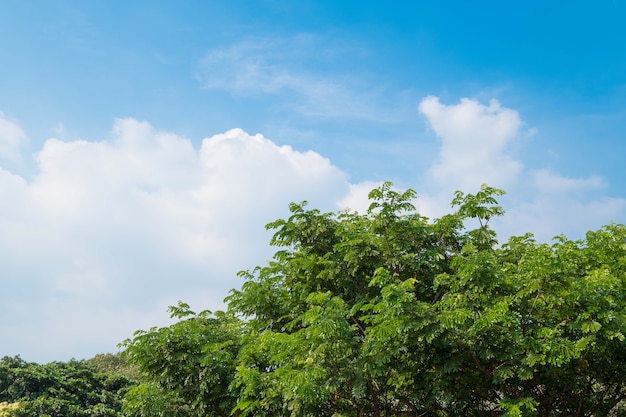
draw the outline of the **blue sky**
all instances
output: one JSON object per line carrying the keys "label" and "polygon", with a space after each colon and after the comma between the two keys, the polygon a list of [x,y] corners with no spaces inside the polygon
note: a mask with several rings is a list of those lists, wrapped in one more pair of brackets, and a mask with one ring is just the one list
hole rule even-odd
{"label": "blue sky", "polygon": [[368,190],[385,180],[418,190],[417,208],[430,217],[446,213],[453,190],[475,191],[483,182],[508,190],[503,202],[508,215],[495,224],[502,237],[531,231],[542,241],[562,233],[575,238],[612,221],[626,223],[626,188],[623,182],[626,122],[626,4],[623,0],[527,2],[399,1],[238,1],[228,2],[6,1],[0,14],[0,197],[0,275],[6,300],[0,308],[1,355],[19,355],[31,361],[68,360],[116,350],[116,344],[138,329],[167,323],[166,306],[182,299],[198,309],[218,309],[229,288],[241,285],[234,272],[261,264],[272,255],[263,225],[285,214],[288,202],[306,199],[326,211],[348,207],[363,211]]}

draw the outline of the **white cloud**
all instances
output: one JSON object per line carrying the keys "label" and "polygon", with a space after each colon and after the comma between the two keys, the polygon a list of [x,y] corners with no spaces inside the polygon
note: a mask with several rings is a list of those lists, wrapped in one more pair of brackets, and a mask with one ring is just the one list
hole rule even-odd
{"label": "white cloud", "polygon": [[[160,316],[153,314],[179,299],[199,303],[198,308],[217,308],[229,289],[241,284],[235,272],[263,263],[271,256],[265,224],[287,214],[287,203],[309,199],[312,206],[332,210],[349,189],[345,174],[316,152],[297,152],[289,146],[279,146],[260,135],[249,135],[239,128],[205,139],[197,150],[188,139],[156,130],[146,122],[124,119],[116,121],[111,140],[101,142],[48,140],[36,155],[37,172],[30,181],[6,171],[0,171],[0,198],[7,203],[0,206],[0,269],[4,294],[10,294],[10,302],[0,306],[0,333],[12,335],[3,345],[3,354],[21,354],[28,360],[65,359],[57,353],[75,356],[94,354],[83,350],[73,350],[74,346],[98,346],[100,350],[112,350],[118,342],[147,322],[133,323],[133,317],[152,317],[154,325]],[[18,323],[28,323],[21,329],[14,326]]]}
{"label": "white cloud", "polygon": [[[622,216],[626,207],[626,199],[598,196],[596,192],[606,185],[602,177],[571,178],[547,169],[527,170],[514,156],[510,150],[520,135],[523,124],[519,115],[515,110],[503,107],[496,100],[491,100],[488,105],[466,98],[453,105],[443,105],[437,97],[429,96],[420,101],[419,110],[426,118],[428,124],[441,141],[438,160],[430,167],[422,182],[427,185],[426,194],[418,199],[417,206],[421,213],[430,217],[437,217],[449,211],[452,191],[476,192],[482,183],[505,189],[510,196],[503,200],[507,213],[503,219],[494,221],[503,239],[510,235],[532,232],[541,240],[550,240],[553,236],[564,233],[581,237],[584,231],[599,227],[605,223]],[[529,128],[525,134],[534,134],[537,128]]]}
{"label": "white cloud", "polygon": [[20,126],[9,120],[0,111],[0,158],[13,162],[20,161],[20,147],[28,141],[27,136]]}
{"label": "white cloud", "polygon": [[355,211],[361,214],[366,214],[371,202],[368,197],[369,194],[372,190],[381,186],[383,182],[366,181],[358,184],[350,184],[348,194],[342,199],[337,204],[340,210],[348,209],[350,211]]}
{"label": "white cloud", "polygon": [[442,141],[438,161],[430,169],[430,174],[437,184],[449,188],[456,187],[465,190],[475,189],[484,183],[500,187],[505,186],[515,180],[521,171],[523,165],[511,157],[507,152],[507,147],[516,136],[522,123],[516,111],[502,107],[495,99],[487,105],[465,98],[455,105],[443,105],[437,97],[430,96],[423,99],[419,106],[419,110],[427,119],[429,125]]}

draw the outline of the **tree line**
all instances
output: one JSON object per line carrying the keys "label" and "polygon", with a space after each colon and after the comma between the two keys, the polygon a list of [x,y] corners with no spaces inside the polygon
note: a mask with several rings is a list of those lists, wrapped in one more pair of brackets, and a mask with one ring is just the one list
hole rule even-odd
{"label": "tree line", "polygon": [[122,417],[123,398],[128,389],[138,383],[136,369],[117,354],[100,354],[88,360],[61,362],[55,362],[40,364],[25,361],[19,357],[3,357],[0,361],[0,417]]}

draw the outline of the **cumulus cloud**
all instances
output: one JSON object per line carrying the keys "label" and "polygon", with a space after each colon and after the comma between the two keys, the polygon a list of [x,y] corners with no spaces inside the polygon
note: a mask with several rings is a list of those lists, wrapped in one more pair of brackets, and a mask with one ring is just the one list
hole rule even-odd
{"label": "cumulus cloud", "polygon": [[455,105],[443,105],[437,97],[430,96],[423,99],[419,106],[419,110],[426,118],[430,127],[441,140],[439,159],[430,169],[430,175],[440,185],[452,185],[466,189],[475,189],[483,183],[488,183],[494,186],[505,186],[516,179],[522,168],[522,164],[511,157],[507,152],[507,147],[516,136],[522,123],[517,112],[501,106],[495,99],[487,105],[465,98]]}
{"label": "cumulus cloud", "polygon": [[[116,120],[111,140],[98,142],[47,140],[35,157],[37,173],[29,180],[0,169],[0,197],[5,203],[0,206],[0,257],[4,294],[11,294],[10,301],[0,306],[0,332],[12,335],[3,346],[6,354],[21,354],[29,360],[63,359],[64,355],[82,356],[97,353],[72,350],[72,346],[99,346],[99,350],[114,350],[115,344],[152,319],[151,326],[161,319],[166,306],[180,299],[197,304],[199,308],[218,308],[229,289],[241,285],[235,272],[263,263],[271,254],[264,224],[285,215],[288,202],[307,199],[316,207],[332,210],[349,189],[346,174],[316,152],[298,152],[288,146],[279,146],[260,135],[250,135],[239,128],[204,139],[197,150],[187,138],[154,129],[150,124],[132,119]],[[14,323],[29,323],[20,330]]]}
{"label": "cumulus cloud", "polygon": [[[444,105],[436,96],[424,97],[418,109],[441,142],[438,158],[424,175],[424,184],[429,184],[427,191],[416,203],[421,213],[430,217],[436,217],[448,211],[452,190],[475,192],[482,183],[505,189],[512,197],[505,200],[508,213],[502,221],[495,221],[502,236],[532,232],[542,240],[548,240],[557,234],[567,233],[579,236],[586,230],[599,227],[604,223],[623,214],[626,207],[626,199],[597,196],[597,191],[605,186],[605,181],[598,176],[572,178],[549,169],[531,169],[524,167],[511,151],[515,142],[521,136],[523,123],[517,111],[504,107],[496,99],[484,104],[472,99],[462,98],[458,104]],[[526,130],[526,135],[536,133],[535,127]]]}

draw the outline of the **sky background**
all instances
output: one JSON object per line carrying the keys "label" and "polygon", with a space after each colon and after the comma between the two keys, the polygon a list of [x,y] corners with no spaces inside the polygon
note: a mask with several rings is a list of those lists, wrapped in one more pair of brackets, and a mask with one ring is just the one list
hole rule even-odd
{"label": "sky background", "polygon": [[235,272],[263,264],[272,254],[264,224],[286,215],[288,202],[308,200],[311,207],[334,211],[348,207],[363,213],[369,190],[385,181],[418,191],[417,208],[424,214],[434,218],[449,211],[453,190],[475,192],[482,182],[508,191],[501,201],[508,214],[494,224],[503,242],[509,235],[533,232],[541,242],[563,233],[574,239],[611,222],[626,223],[626,137],[626,2],[622,0],[575,1],[272,1],[53,1],[2,0],[0,18],[0,280],[3,301],[0,305],[0,354],[38,362],[87,358],[97,353],[112,352],[136,330],[169,323],[166,308],[182,299],[197,310],[221,308],[229,289],[242,284]]}

